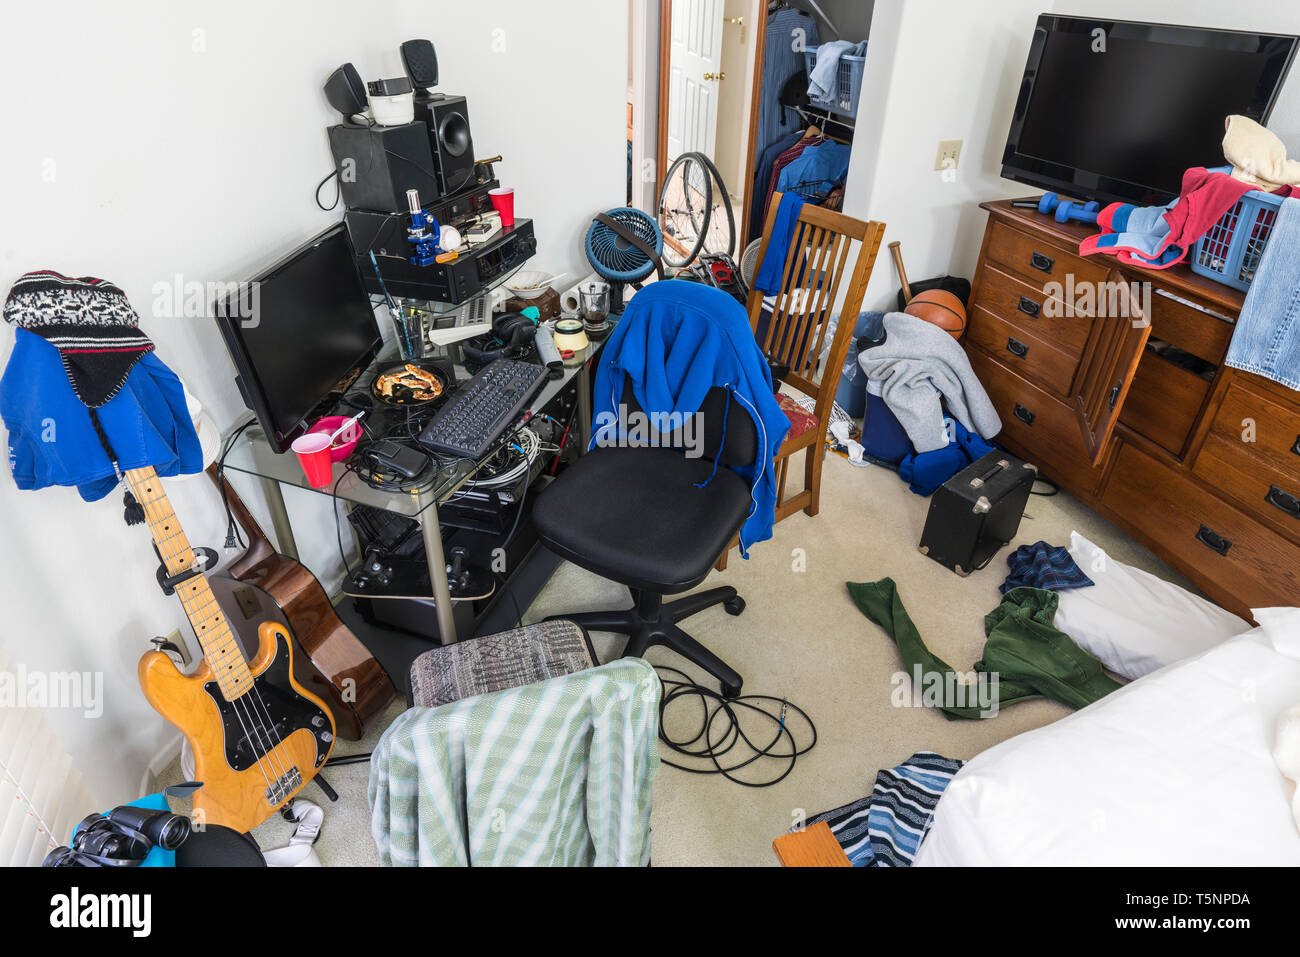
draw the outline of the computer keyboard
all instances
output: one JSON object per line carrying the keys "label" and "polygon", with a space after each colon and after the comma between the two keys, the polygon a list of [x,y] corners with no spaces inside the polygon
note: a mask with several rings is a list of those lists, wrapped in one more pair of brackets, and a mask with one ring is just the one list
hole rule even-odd
{"label": "computer keyboard", "polygon": [[446,402],[420,434],[420,444],[433,452],[477,459],[489,451],[507,429],[518,420],[548,379],[548,370],[541,365],[498,358],[453,391]]}

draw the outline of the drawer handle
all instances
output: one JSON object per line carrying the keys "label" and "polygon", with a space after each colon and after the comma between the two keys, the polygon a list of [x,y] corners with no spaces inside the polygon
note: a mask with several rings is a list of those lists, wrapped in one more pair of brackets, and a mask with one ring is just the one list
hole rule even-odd
{"label": "drawer handle", "polygon": [[1030,263],[1032,267],[1046,273],[1050,273],[1054,265],[1054,258],[1045,255],[1035,250],[1031,255]]}
{"label": "drawer handle", "polygon": [[1291,448],[1291,451],[1295,454],[1300,455],[1300,435],[1298,435],[1295,442]]}
{"label": "drawer handle", "polygon": [[1013,337],[1009,337],[1006,346],[1007,351],[1020,358],[1025,358],[1029,350],[1028,346]]}
{"label": "drawer handle", "polygon": [[1221,555],[1226,556],[1233,543],[1207,526],[1201,525],[1196,535],[1196,539]]}
{"label": "drawer handle", "polygon": [[1109,410],[1113,411],[1115,408],[1119,398],[1122,386],[1122,381],[1115,384],[1109,394],[1108,399],[1108,404]]}
{"label": "drawer handle", "polygon": [[1018,310],[1027,315],[1034,318],[1038,317],[1041,309],[1041,304],[1021,295],[1019,298]]}
{"label": "drawer handle", "polygon": [[1016,403],[1013,412],[1016,418],[1028,425],[1032,426],[1036,416],[1033,412],[1025,408],[1022,404]]}
{"label": "drawer handle", "polygon": [[1290,494],[1276,486],[1271,486],[1265,500],[1270,504],[1296,518],[1300,518],[1300,498]]}

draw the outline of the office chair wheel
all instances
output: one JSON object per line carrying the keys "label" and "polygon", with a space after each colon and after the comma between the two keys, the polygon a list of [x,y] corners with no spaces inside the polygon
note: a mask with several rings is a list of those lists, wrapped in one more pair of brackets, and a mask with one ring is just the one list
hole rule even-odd
{"label": "office chair wheel", "polygon": [[741,696],[742,684],[732,685],[722,683],[721,688],[722,696],[726,699],[733,700]]}
{"label": "office chair wheel", "polygon": [[728,614],[734,616],[738,616],[743,613],[746,607],[745,599],[737,595],[723,603],[723,607]]}

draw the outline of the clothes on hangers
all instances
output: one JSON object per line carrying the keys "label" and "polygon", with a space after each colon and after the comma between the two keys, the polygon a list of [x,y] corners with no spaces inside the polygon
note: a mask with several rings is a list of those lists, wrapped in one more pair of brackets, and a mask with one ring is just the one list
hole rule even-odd
{"label": "clothes on hangers", "polygon": [[806,198],[820,202],[838,185],[843,183],[847,175],[851,146],[833,141],[824,135],[819,141],[808,145],[792,160],[782,168],[777,177],[776,189],[782,192],[797,189]]}
{"label": "clothes on hangers", "polygon": [[749,231],[746,242],[751,242],[760,236],[765,222],[765,212],[769,195],[768,187],[772,180],[772,172],[776,159],[803,138],[803,131],[799,130],[786,135],[767,147],[761,154],[755,170],[751,192],[750,205]]}
{"label": "clothes on hangers", "polygon": [[787,7],[778,10],[769,16],[765,38],[757,134],[755,142],[756,155],[761,155],[766,147],[794,129],[793,123],[799,122],[786,113],[780,102],[780,92],[785,83],[793,76],[805,71],[803,50],[821,42],[816,20],[804,12]]}
{"label": "clothes on hangers", "polygon": [[766,222],[772,194],[777,191],[777,185],[785,168],[802,154],[804,150],[825,140],[823,135],[819,134],[814,136],[803,136],[792,146],[777,157],[773,164],[771,177],[767,186],[762,218],[762,222]]}

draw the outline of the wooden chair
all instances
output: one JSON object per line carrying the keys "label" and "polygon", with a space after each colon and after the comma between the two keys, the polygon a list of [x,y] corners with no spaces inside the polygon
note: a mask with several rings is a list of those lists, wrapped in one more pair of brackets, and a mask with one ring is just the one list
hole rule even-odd
{"label": "wooden chair", "polygon": [[[780,399],[792,420],[792,427],[776,456],[777,500],[774,520],[779,521],[800,510],[813,517],[818,513],[821,472],[833,401],[864,295],[886,225],[876,221],[866,222],[808,203],[802,207],[782,270],[782,281],[766,325],[761,329],[765,294],[755,288],[746,302],[751,323],[763,351],[771,361],[790,366],[784,383],[815,401],[811,418],[803,414],[788,396]],[[849,279],[838,322],[819,382],[815,377],[842,281],[848,272]],[[804,489],[786,498],[786,481],[791,457],[804,451]],[[772,194],[757,262],[763,263],[780,205],[780,192]],[[718,570],[725,570],[729,551],[716,562]],[[850,273],[847,267],[854,244],[857,254]]]}

